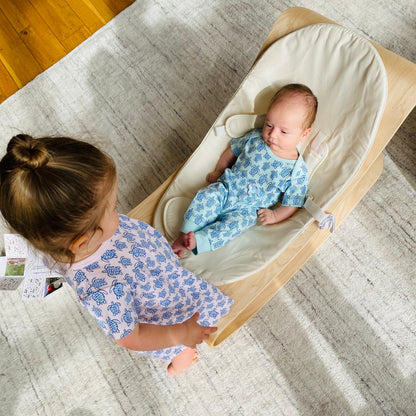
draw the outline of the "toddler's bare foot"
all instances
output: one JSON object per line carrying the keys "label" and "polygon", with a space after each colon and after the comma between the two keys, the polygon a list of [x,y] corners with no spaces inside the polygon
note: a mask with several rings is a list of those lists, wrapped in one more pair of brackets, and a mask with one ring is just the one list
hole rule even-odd
{"label": "toddler's bare foot", "polygon": [[183,235],[183,241],[184,245],[187,250],[192,250],[196,248],[196,239],[193,231]]}
{"label": "toddler's bare foot", "polygon": [[184,372],[198,361],[198,354],[196,349],[188,347],[181,351],[178,355],[174,357],[170,363],[167,368],[168,373],[172,375],[176,375],[180,374]]}
{"label": "toddler's bare foot", "polygon": [[187,235],[181,232],[179,236],[172,245],[172,249],[175,254],[179,257],[181,258],[184,254],[187,249],[184,243],[184,237]]}

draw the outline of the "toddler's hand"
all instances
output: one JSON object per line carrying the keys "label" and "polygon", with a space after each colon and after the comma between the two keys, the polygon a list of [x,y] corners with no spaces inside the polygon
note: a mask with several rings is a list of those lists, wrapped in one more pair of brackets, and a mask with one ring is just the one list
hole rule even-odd
{"label": "toddler's hand", "polygon": [[276,221],[275,216],[273,210],[265,209],[259,209],[257,213],[260,221],[261,223],[261,225],[265,225],[274,224]]}
{"label": "toddler's hand", "polygon": [[217,327],[207,327],[199,325],[197,321],[199,317],[199,313],[197,311],[194,315],[182,324],[185,326],[186,331],[184,331],[184,339],[180,342],[184,345],[191,348],[195,348],[196,344],[200,344],[201,343],[208,338],[210,334],[217,331]]}
{"label": "toddler's hand", "polygon": [[214,171],[209,173],[206,177],[207,182],[211,183],[215,183],[222,174],[220,171],[216,170]]}

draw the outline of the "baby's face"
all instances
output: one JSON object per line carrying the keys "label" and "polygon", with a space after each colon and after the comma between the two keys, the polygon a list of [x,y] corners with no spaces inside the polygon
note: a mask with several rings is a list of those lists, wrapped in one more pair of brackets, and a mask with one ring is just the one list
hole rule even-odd
{"label": "baby's face", "polygon": [[304,127],[307,111],[303,100],[298,97],[291,96],[273,104],[268,111],[263,129],[263,139],[275,155],[287,159],[297,159],[297,151],[296,146],[301,142],[305,141],[310,131],[310,128],[306,129]]}

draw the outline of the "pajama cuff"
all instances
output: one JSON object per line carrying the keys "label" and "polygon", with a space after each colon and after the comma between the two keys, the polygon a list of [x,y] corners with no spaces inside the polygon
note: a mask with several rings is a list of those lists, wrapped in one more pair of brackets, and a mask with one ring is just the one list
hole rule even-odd
{"label": "pajama cuff", "polygon": [[186,234],[191,231],[194,231],[198,227],[191,221],[184,220],[180,229],[180,231]]}
{"label": "pajama cuff", "polygon": [[198,227],[191,221],[188,221],[184,220],[180,230],[181,232],[186,234],[190,231],[194,231],[195,239],[196,239],[196,248],[191,251],[196,255],[196,254],[208,251],[212,251],[210,242],[205,232],[203,231],[195,231],[194,230]]}
{"label": "pajama cuff", "polygon": [[195,254],[203,253],[201,252],[211,251],[211,247],[210,242],[205,232],[201,231],[198,231],[194,233],[196,241],[196,248],[191,251]]}

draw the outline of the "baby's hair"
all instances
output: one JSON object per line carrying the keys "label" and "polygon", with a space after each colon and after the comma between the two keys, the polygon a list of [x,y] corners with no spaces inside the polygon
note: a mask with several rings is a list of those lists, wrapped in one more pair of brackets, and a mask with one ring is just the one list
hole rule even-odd
{"label": "baby's hair", "polygon": [[279,89],[274,95],[271,100],[269,106],[269,110],[272,105],[280,101],[285,98],[289,95],[297,95],[303,97],[305,101],[305,105],[308,111],[305,121],[304,129],[311,127],[316,117],[318,106],[318,101],[316,97],[310,89],[310,88],[303,84],[292,83],[294,84],[288,84]]}
{"label": "baby's hair", "polygon": [[83,235],[100,229],[100,221],[105,211],[107,202],[105,196],[115,186],[116,170],[113,160],[107,155],[89,143],[66,137],[44,137],[37,139],[25,134],[19,134],[9,141],[6,154],[0,162],[0,211],[11,228],[28,240],[35,248],[50,256],[57,262],[74,262],[74,255],[71,249],[72,243]]}

